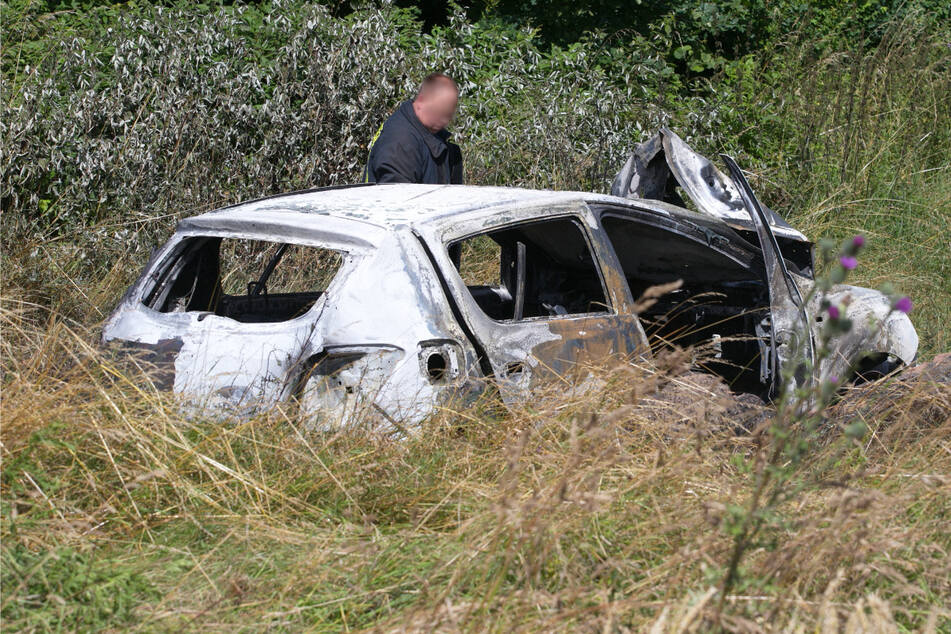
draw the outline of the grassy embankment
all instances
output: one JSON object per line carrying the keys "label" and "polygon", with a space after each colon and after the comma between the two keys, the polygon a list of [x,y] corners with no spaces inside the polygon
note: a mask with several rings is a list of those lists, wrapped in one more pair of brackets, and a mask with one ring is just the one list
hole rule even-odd
{"label": "grassy embankment", "polygon": [[[951,628],[951,426],[949,385],[924,382],[835,421],[866,420],[871,432],[842,454],[832,431],[800,474],[821,481],[784,509],[795,521],[771,526],[743,565],[740,585],[725,599],[719,618],[716,588],[729,552],[729,536],[722,528],[725,509],[748,498],[754,477],[738,467],[737,456],[754,456],[763,437],[736,437],[725,429],[724,395],[713,386],[686,381],[681,358],[662,358],[655,369],[602,369],[604,389],[573,397],[554,395],[508,414],[490,404],[442,412],[401,442],[363,429],[316,436],[283,410],[231,426],[181,418],[166,395],[151,391],[95,351],[96,326],[144,261],[144,253],[103,241],[105,256],[90,263],[86,241],[59,237],[4,239],[2,326],[2,617],[8,629],[138,628],[143,630],[309,628],[328,631],[365,628],[631,630],[679,631],[719,624],[730,629],[882,630]],[[913,297],[924,357],[951,348],[951,305],[948,57],[939,34],[902,32],[902,38],[862,54],[836,49],[815,58],[792,46],[760,61],[745,83],[721,78],[737,119],[748,118],[741,142],[762,196],[813,237],[865,234],[870,241],[852,281],[873,286],[888,280]],[[786,81],[766,84],[770,67],[780,65]],[[102,220],[110,231],[143,223]],[[763,103],[769,117],[752,117]],[[493,180],[476,169],[472,180]]]}

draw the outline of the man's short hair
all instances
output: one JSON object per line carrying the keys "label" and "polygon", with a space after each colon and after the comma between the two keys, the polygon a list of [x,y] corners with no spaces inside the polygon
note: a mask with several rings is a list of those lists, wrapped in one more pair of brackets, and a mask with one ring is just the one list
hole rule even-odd
{"label": "man's short hair", "polygon": [[449,76],[443,73],[435,72],[426,76],[420,84],[417,96],[421,96],[425,94],[433,92],[437,88],[449,86],[453,88],[458,95],[459,88],[455,81]]}

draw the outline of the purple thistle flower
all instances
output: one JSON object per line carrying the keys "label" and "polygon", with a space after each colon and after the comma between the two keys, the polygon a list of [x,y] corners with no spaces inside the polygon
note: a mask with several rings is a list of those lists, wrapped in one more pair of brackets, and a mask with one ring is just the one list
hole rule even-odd
{"label": "purple thistle flower", "polygon": [[835,305],[829,305],[828,312],[830,317],[835,320],[839,319],[840,315],[839,308]]}
{"label": "purple thistle flower", "polygon": [[911,300],[908,296],[903,296],[894,303],[894,309],[898,311],[906,314],[910,313],[913,307],[913,304]]}
{"label": "purple thistle flower", "polygon": [[865,240],[864,236],[860,235],[856,235],[853,237],[852,244],[854,248],[858,249],[864,246]]}
{"label": "purple thistle flower", "polygon": [[830,375],[828,378],[828,382],[832,384],[838,384],[840,378],[836,375]]}
{"label": "purple thistle flower", "polygon": [[845,269],[850,270],[856,268],[858,262],[856,258],[851,256],[843,256],[838,259],[840,263]]}

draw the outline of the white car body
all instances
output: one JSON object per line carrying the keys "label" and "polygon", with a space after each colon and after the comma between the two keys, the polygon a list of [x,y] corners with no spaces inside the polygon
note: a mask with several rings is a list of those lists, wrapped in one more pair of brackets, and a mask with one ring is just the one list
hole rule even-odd
{"label": "white car body", "polygon": [[[722,357],[707,365],[742,390],[775,394],[782,364],[793,360],[787,335],[806,321],[810,340],[818,333],[818,305],[800,305],[786,295],[794,285],[801,300],[812,286],[811,242],[785,223],[757,222],[755,214],[720,213],[697,201],[698,211],[640,197],[511,188],[396,184],[331,188],[271,197],[184,219],[168,242],[159,249],[104,325],[103,340],[152,364],[154,381],[208,412],[244,413],[292,400],[321,427],[367,419],[400,427],[420,422],[442,404],[479,395],[490,382],[508,403],[528,398],[554,377],[567,377],[578,364],[650,355],[678,319],[698,329],[681,342],[689,345],[716,340]],[[340,254],[340,265],[328,286],[314,293],[268,294],[268,275],[248,283],[247,296],[223,294],[220,265],[210,266],[224,238],[294,245]],[[843,286],[832,291],[839,297],[849,294],[855,327],[837,346],[835,354],[813,372],[815,378],[846,375],[871,354],[894,365],[913,361],[918,339],[907,315],[891,312],[888,298],[874,290]],[[502,283],[495,286],[466,284],[459,253],[474,235],[499,246]],[[684,285],[666,303],[688,302],[690,308],[674,313],[635,314],[634,305],[644,287],[684,279]],[[722,294],[722,305],[708,305],[690,298],[712,292]],[[775,238],[774,247],[754,244],[757,233]],[[721,345],[739,333],[746,341]],[[192,275],[191,288],[180,280]]]}

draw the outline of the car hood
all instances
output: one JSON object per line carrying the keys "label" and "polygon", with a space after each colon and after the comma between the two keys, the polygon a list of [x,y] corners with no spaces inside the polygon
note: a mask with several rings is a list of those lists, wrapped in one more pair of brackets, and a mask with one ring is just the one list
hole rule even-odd
{"label": "car hood", "polygon": [[[636,146],[612,184],[612,196],[659,200],[683,207],[686,206],[677,189],[678,184],[700,212],[715,217],[737,229],[754,230],[749,214],[734,183],[709,160],[696,152],[676,134],[666,128],[662,128],[652,138]],[[787,223],[774,211],[764,207],[771,228],[778,236],[808,242],[806,237]]]}

